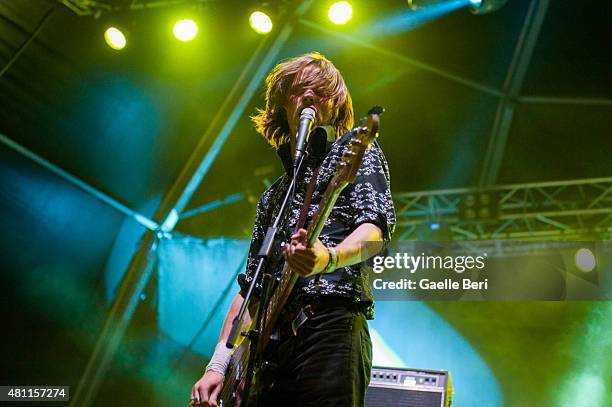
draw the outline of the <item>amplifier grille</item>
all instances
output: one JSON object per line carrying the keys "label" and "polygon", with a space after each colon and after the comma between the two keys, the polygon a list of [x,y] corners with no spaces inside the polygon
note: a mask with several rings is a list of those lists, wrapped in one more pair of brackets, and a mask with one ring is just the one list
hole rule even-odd
{"label": "amplifier grille", "polygon": [[366,407],[429,407],[442,405],[443,394],[438,392],[427,392],[399,389],[376,387],[369,387],[366,394]]}

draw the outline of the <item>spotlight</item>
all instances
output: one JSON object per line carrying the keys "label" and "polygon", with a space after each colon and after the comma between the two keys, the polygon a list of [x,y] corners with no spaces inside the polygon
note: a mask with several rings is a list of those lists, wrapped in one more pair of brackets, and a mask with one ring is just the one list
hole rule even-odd
{"label": "spotlight", "polygon": [[186,42],[194,39],[197,34],[198,30],[198,25],[192,20],[188,19],[184,19],[175,23],[173,28],[173,32],[176,38],[181,41]]}
{"label": "spotlight", "polygon": [[126,45],[126,38],[124,34],[117,28],[113,27],[109,27],[105,32],[104,35],[105,40],[108,46],[115,50],[119,50],[123,49]]}
{"label": "spotlight", "polygon": [[480,15],[489,13],[497,10],[506,4],[507,0],[469,0],[470,6],[470,11],[475,14]]}
{"label": "spotlight", "polygon": [[594,253],[590,249],[584,248],[579,248],[576,252],[574,256],[574,260],[577,268],[584,272],[589,272],[593,270],[596,266],[596,261]]}
{"label": "spotlight", "polygon": [[256,11],[251,14],[249,18],[249,22],[252,29],[256,32],[260,34],[265,34],[269,33],[272,29],[273,25],[271,18],[265,13],[260,11]]}
{"label": "spotlight", "polygon": [[328,11],[328,16],[331,21],[335,24],[339,25],[346,24],[352,17],[352,7],[350,3],[345,1],[341,1],[335,3],[331,5]]}
{"label": "spotlight", "polygon": [[470,193],[461,198],[458,207],[460,220],[470,222],[476,221],[479,222],[491,222],[496,220],[499,215],[499,197],[497,193],[493,191],[486,191],[484,190],[476,193]]}

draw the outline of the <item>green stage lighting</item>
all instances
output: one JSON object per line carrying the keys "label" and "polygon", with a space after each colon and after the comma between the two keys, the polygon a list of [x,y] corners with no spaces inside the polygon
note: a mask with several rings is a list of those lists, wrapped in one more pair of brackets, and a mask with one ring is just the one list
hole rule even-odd
{"label": "green stage lighting", "polygon": [[352,7],[350,3],[345,1],[341,1],[335,3],[331,5],[328,11],[328,16],[331,21],[335,24],[339,25],[346,24],[352,17]]}
{"label": "green stage lighting", "polygon": [[115,50],[119,50],[123,49],[126,45],[126,38],[124,34],[116,27],[110,27],[105,31],[104,36],[105,40],[108,46]]}
{"label": "green stage lighting", "polygon": [[173,30],[175,37],[179,40],[185,42],[193,40],[197,34],[198,30],[198,26],[193,20],[189,19],[184,19],[175,23]]}
{"label": "green stage lighting", "polygon": [[273,28],[273,24],[271,19],[268,15],[263,12],[259,11],[255,11],[250,15],[249,20],[250,25],[252,29],[256,32],[260,34],[266,34],[270,32]]}

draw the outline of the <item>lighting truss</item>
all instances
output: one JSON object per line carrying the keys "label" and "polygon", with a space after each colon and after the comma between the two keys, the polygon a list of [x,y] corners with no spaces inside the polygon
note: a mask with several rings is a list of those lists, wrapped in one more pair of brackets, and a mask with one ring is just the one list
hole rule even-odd
{"label": "lighting truss", "polygon": [[[396,205],[398,222],[396,234],[401,241],[415,239],[424,228],[429,228],[433,224],[439,224],[447,234],[446,240],[483,240],[510,239],[531,240],[556,239],[554,240],[587,239],[612,239],[612,177],[590,179],[495,186],[488,188],[469,188],[394,194],[394,198]],[[492,219],[465,220],[461,215],[461,209],[466,197],[488,192],[497,198],[497,216]]]}
{"label": "lighting truss", "polygon": [[211,0],[57,0],[62,4],[79,16],[92,16],[96,17],[103,13],[121,11],[126,10],[131,11],[155,8],[175,6],[185,4],[202,4]]}

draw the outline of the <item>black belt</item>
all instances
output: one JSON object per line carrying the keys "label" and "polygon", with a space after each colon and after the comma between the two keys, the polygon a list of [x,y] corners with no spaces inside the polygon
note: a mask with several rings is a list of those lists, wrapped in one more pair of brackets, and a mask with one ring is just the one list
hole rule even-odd
{"label": "black belt", "polygon": [[304,302],[294,317],[289,319],[291,330],[294,336],[297,336],[300,328],[307,320],[331,308],[342,307],[355,312],[363,311],[363,306],[349,299],[343,298],[319,298]]}

